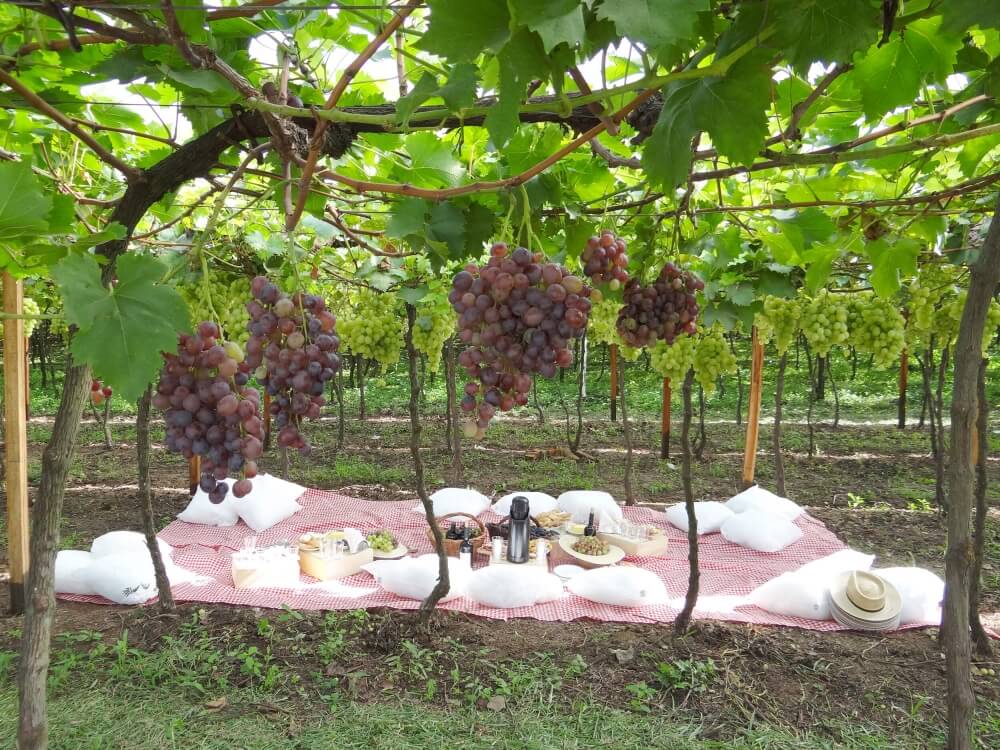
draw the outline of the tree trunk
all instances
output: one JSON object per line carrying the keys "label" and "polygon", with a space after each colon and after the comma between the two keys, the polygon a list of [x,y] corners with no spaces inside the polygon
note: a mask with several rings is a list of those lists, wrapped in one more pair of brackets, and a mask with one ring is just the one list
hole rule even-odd
{"label": "tree trunk", "polygon": [[532,382],[532,393],[533,407],[537,410],[538,418],[538,425],[545,425],[545,416],[542,408],[539,403],[537,393],[537,382],[533,377]]}
{"label": "tree trunk", "polygon": [[787,363],[787,353],[783,353],[780,358],[776,377],[775,390],[775,403],[772,436],[772,450],[774,457],[774,472],[776,491],[779,496],[786,497],[784,463],[781,442],[781,427],[784,380]]}
{"label": "tree trunk", "polygon": [[633,452],[633,446],[630,421],[628,417],[626,390],[624,374],[624,358],[618,358],[620,396],[621,400],[621,412],[626,448],[626,458],[624,476],[624,484],[626,496],[625,505],[635,505],[635,500],[632,488]]}
{"label": "tree trunk", "polygon": [[[575,434],[570,443],[570,449],[575,455],[579,450],[582,439],[583,415],[583,401],[585,394],[585,382],[586,372],[585,361],[581,362],[578,359],[576,413],[577,418]],[[584,352],[586,351],[586,332],[579,345],[579,349]]]}
{"label": "tree trunk", "polygon": [[826,362],[828,357],[817,356],[815,364],[816,373],[815,390],[814,397],[816,401],[824,401],[826,393],[825,384],[826,386]]}
{"label": "tree trunk", "polygon": [[687,631],[692,613],[697,601],[699,589],[699,572],[698,555],[699,551],[697,521],[694,506],[694,498],[692,486],[692,480],[690,428],[692,419],[692,400],[691,396],[693,376],[693,371],[689,369],[684,379],[682,392],[683,400],[683,416],[681,437],[682,459],[682,468],[681,472],[686,511],[689,527],[687,534],[688,544],[689,578],[684,607],[675,621],[675,634],[680,635]]}
{"label": "tree trunk", "polygon": [[137,416],[136,420],[137,440],[136,448],[137,454],[138,482],[139,497],[144,531],[148,548],[152,559],[157,587],[159,609],[164,612],[174,611],[175,606],[169,581],[156,536],[156,527],[153,506],[153,495],[150,478],[150,459],[151,445],[149,428],[151,399],[151,386],[137,402]]}
{"label": "tree trunk", "polygon": [[699,383],[698,394],[698,405],[699,409],[698,430],[698,434],[695,440],[694,449],[694,455],[697,460],[701,461],[707,442],[707,437],[705,429],[705,405],[704,390]]}
{"label": "tree trunk", "polygon": [[942,349],[938,367],[936,393],[934,397],[934,408],[932,412],[936,422],[936,429],[938,448],[935,458],[936,496],[938,507],[941,512],[948,512],[950,502],[946,486],[946,477],[945,454],[948,448],[945,438],[943,422],[943,384],[947,374],[950,352],[950,348],[946,346]]}
{"label": "tree trunk", "polygon": [[946,588],[943,623],[948,699],[949,749],[954,750],[970,750],[973,746],[973,723],[975,700],[970,674],[971,645],[969,619],[969,585],[974,552],[970,523],[974,491],[972,436],[978,417],[977,381],[982,358],[981,346],[988,307],[1000,278],[1000,221],[993,220],[978,259],[970,265],[970,279],[967,299],[962,314],[957,341],[955,345],[948,481],[948,541],[946,555]]}
{"label": "tree trunk", "polygon": [[450,406],[448,414],[448,446],[452,459],[450,470],[453,482],[458,486],[463,482],[463,470],[461,448],[461,432],[459,428],[459,409],[456,382],[457,358],[457,348],[454,340],[448,339],[444,353],[445,359],[447,396]]}
{"label": "tree trunk", "polygon": [[424,509],[427,522],[432,530],[439,566],[439,575],[438,580],[428,597],[420,604],[420,620],[425,623],[438,602],[448,593],[450,586],[449,579],[448,560],[443,541],[442,533],[434,515],[433,506],[424,484],[423,465],[420,453],[421,431],[419,401],[420,397],[416,358],[416,350],[413,344],[412,335],[416,314],[415,307],[407,302],[406,307],[408,324],[405,334],[405,341],[408,357],[408,367],[410,391],[409,404],[410,426],[410,452],[414,467],[416,491]]}
{"label": "tree trunk", "polygon": [[63,392],[53,425],[52,436],[43,453],[38,494],[33,509],[30,555],[31,565],[26,584],[26,608],[22,633],[18,680],[20,705],[17,745],[22,750],[40,750],[47,747],[46,677],[49,665],[51,630],[55,612],[54,581],[54,563],[59,544],[61,514],[67,478],[81,421],[84,403],[90,392],[91,373],[89,366],[69,364],[63,383]]}
{"label": "tree trunk", "polygon": [[856,379],[857,365],[857,351],[855,347],[851,345],[850,349],[851,361],[851,374],[850,378],[852,382]]}
{"label": "tree trunk", "polygon": [[840,413],[839,390],[832,371],[832,366],[829,356],[824,359],[834,397],[834,415],[833,428],[838,428],[839,426]]}
{"label": "tree trunk", "polygon": [[977,380],[977,397],[979,405],[976,424],[977,436],[975,502],[975,554],[970,581],[970,619],[973,641],[980,656],[988,659],[992,654],[991,640],[982,623],[979,612],[982,569],[985,555],[986,523],[988,512],[987,494],[988,482],[987,462],[989,433],[988,429],[989,407],[986,392],[986,370],[988,361],[985,357],[980,364]]}

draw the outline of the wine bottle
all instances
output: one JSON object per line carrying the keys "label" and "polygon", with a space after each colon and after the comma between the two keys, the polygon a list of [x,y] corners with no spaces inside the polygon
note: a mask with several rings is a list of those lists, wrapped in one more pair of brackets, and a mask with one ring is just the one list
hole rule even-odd
{"label": "wine bottle", "polygon": [[471,568],[472,566],[472,555],[473,549],[470,536],[472,531],[468,528],[465,528],[463,536],[463,540],[459,548],[459,561],[461,565],[466,565]]}
{"label": "wine bottle", "polygon": [[595,525],[595,513],[592,509],[589,514],[588,522],[584,530],[584,535],[589,537],[596,536],[597,531]]}
{"label": "wine bottle", "polygon": [[450,527],[445,536],[446,540],[457,540],[461,538],[457,528],[457,523],[453,521],[450,523]]}

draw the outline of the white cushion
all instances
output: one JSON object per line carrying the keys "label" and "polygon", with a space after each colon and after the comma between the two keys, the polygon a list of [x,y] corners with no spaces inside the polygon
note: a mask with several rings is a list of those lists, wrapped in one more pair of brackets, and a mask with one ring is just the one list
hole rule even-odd
{"label": "white cushion", "polygon": [[749,595],[748,601],[766,611],[782,615],[818,620],[831,620],[828,595],[830,583],[834,576],[846,570],[868,570],[875,557],[848,549],[839,551],[801,566],[798,570],[783,574],[762,584]]}
{"label": "white cushion", "polygon": [[781,551],[802,537],[802,531],[795,524],[779,515],[758,510],[749,510],[735,515],[724,522],[720,530],[723,537],[729,542],[762,552],[771,553]]}
{"label": "white cushion", "polygon": [[468,586],[467,597],[480,604],[494,608],[509,609],[528,606],[557,599],[563,595],[562,581],[556,576],[537,566],[499,564],[486,567],[478,570],[471,575]]}
{"label": "white cushion", "polygon": [[55,562],[54,579],[54,589],[56,593],[91,595],[96,593],[87,578],[87,571],[94,559],[90,552],[74,550],[64,550],[58,552]]}
{"label": "white cushion", "polygon": [[[377,560],[362,566],[364,570],[370,573],[382,588],[394,594],[408,599],[423,600],[431,593],[438,580],[439,562],[436,554],[427,554],[413,558],[409,557],[398,560]],[[460,563],[457,558],[448,558],[448,565],[450,589],[441,601],[447,601],[464,595],[472,572],[469,567]]]}
{"label": "white cushion", "polygon": [[153,567],[147,550],[145,555],[123,553],[111,554],[95,558],[90,566],[86,569],[85,580],[94,592],[118,604],[134,605],[143,603],[157,596],[157,589]]}
{"label": "white cushion", "polygon": [[901,624],[916,624],[941,625],[941,603],[944,597],[944,581],[931,571],[914,567],[892,567],[873,571],[893,585],[899,592],[902,604],[900,619]]}
{"label": "white cushion", "polygon": [[[715,501],[702,501],[693,503],[697,522],[698,535],[718,532],[724,522],[733,515],[733,512],[722,503]],[[665,513],[669,523],[685,532],[688,532],[688,520],[687,511],[684,503],[678,503],[666,509]]]}
{"label": "white cushion", "polygon": [[499,499],[491,508],[492,512],[503,517],[509,516],[513,497],[522,496],[528,498],[530,514],[536,515],[556,510],[558,506],[556,499],[545,492],[522,491],[508,494]]}
{"label": "white cushion", "polygon": [[600,491],[577,490],[562,493],[557,500],[559,509],[572,515],[571,521],[577,523],[587,523],[591,510],[595,511],[595,517],[598,523],[621,519],[623,515],[621,507],[616,503],[612,495],[606,492]]}
{"label": "white cushion", "polygon": [[569,591],[585,599],[604,604],[626,607],[638,607],[665,603],[668,598],[667,590],[662,580],[654,572],[640,568],[615,566],[589,570],[572,578],[567,584]]}
{"label": "white cushion", "polygon": [[[235,526],[239,521],[239,513],[233,502],[235,498],[230,491],[222,502],[217,504],[211,502],[207,494],[199,487],[186,508],[177,516],[179,520],[190,523],[223,527]],[[231,488],[233,480],[223,480]]]}
{"label": "white cushion", "polygon": [[[489,498],[474,489],[447,487],[438,490],[429,496],[435,517],[440,517],[458,513],[465,513],[472,516],[478,516],[489,507]],[[419,504],[412,509],[416,513],[424,514],[423,504]]]}
{"label": "white cushion", "polygon": [[[143,556],[149,557],[149,550],[144,534],[134,531],[122,531],[109,532],[97,537],[92,543],[90,552],[96,558],[121,554]],[[158,538],[157,540],[161,554],[165,562],[170,561],[172,549],[170,545]]]}
{"label": "white cushion", "polygon": [[251,480],[253,487],[250,493],[242,498],[232,497],[229,501],[247,526],[258,532],[262,532],[281,522],[301,510],[301,506],[295,500],[304,493],[305,488],[295,484],[267,474],[261,474]]}
{"label": "white cushion", "polygon": [[792,501],[777,495],[761,487],[754,485],[732,497],[726,502],[726,506],[734,513],[740,513],[750,510],[762,510],[780,515],[789,520],[794,520],[804,511],[801,507]]}

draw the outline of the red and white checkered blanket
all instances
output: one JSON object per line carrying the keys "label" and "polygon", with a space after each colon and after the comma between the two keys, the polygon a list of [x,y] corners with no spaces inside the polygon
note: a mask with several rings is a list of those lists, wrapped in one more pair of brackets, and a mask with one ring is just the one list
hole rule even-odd
{"label": "red and white checkered blanket", "polygon": [[[254,531],[244,524],[224,528],[191,524],[175,520],[158,535],[173,547],[173,562],[205,578],[201,583],[174,585],[175,600],[263,607],[325,610],[386,607],[400,609],[417,609],[420,603],[383,591],[366,572],[338,581],[319,583],[303,575],[299,589],[235,589],[232,583],[230,557]],[[804,536],[780,553],[763,554],[726,542],[718,533],[700,537],[700,598],[694,617],[829,631],[843,629],[837,623],[776,615],[739,601],[763,582],[846,547],[823,523],[804,513],[796,521]],[[441,609],[459,611],[494,619],[527,618],[548,621],[590,620],[638,623],[670,623],[682,607],[688,576],[686,535],[668,524],[662,512],[646,508],[625,508],[625,517],[634,522],[655,524],[667,533],[670,542],[665,557],[627,557],[626,562],[651,570],[663,579],[671,599],[668,604],[638,608],[625,608],[595,603],[568,593],[557,601],[516,609],[494,609],[461,597],[440,605]],[[420,501],[384,502],[362,500],[312,488],[299,499],[302,510],[256,537],[259,546],[295,539],[305,532],[352,526],[366,532],[388,527],[413,554],[432,552],[424,516],[412,510]],[[60,595],[62,599],[109,603],[99,596]],[[485,521],[499,520],[489,510],[482,517]]]}

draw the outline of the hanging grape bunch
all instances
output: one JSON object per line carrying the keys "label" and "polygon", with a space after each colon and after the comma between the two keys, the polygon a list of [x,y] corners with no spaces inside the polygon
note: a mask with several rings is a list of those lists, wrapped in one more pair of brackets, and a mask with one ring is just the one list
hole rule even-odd
{"label": "hanging grape bunch", "polygon": [[584,273],[595,284],[607,283],[610,289],[617,290],[628,281],[626,243],[609,230],[604,230],[599,237],[593,236],[589,238],[581,256],[584,267]]}
{"label": "hanging grape bunch", "polygon": [[695,295],[704,288],[704,282],[688,271],[684,271],[675,264],[668,262],[662,269],[657,279],[652,285],[644,287],[634,277],[627,282],[624,292],[624,304],[619,313],[617,327],[620,336],[627,345],[639,348],[648,346],[660,340],[670,345],[678,335],[694,335],[699,309]]}
{"label": "hanging grape bunch", "polygon": [[505,242],[493,245],[488,263],[482,269],[471,263],[455,276],[448,299],[459,316],[459,337],[468,347],[459,355],[459,362],[473,379],[466,384],[461,409],[474,418],[463,427],[467,437],[481,437],[494,414],[527,403],[534,372],[550,379],[561,368],[569,367],[574,360],[569,341],[583,335],[591,307],[589,297],[592,290],[579,278],[557,264],[545,262],[541,254],[519,247],[511,252]]}
{"label": "hanging grape bunch", "polygon": [[113,395],[112,387],[104,385],[100,379],[92,379],[91,388],[91,400],[95,406],[100,406]]}
{"label": "hanging grape bunch", "polygon": [[262,454],[262,421],[259,414],[259,392],[247,386],[247,376],[238,370],[244,354],[237,343],[220,341],[218,324],[206,321],[199,324],[195,333],[180,335],[176,354],[166,353],[152,404],[165,412],[167,449],[188,458],[201,456],[202,470],[199,485],[213,503],[222,503],[229,491],[223,480],[229,476],[241,476],[232,487],[235,497],[243,497],[253,489],[250,481],[257,473],[256,459]]}
{"label": "hanging grape bunch", "polygon": [[340,342],[335,331],[336,319],[320,296],[300,293],[289,296],[265,277],[257,276],[251,283],[252,300],[245,305],[250,316],[246,361],[241,369],[242,378],[255,369],[257,378],[271,397],[270,412],[279,431],[277,441],[280,446],[297,449],[302,456],[310,455],[311,447],[299,431],[302,418],[317,419],[325,400],[323,395],[326,382],[333,378],[341,365],[337,352]]}

